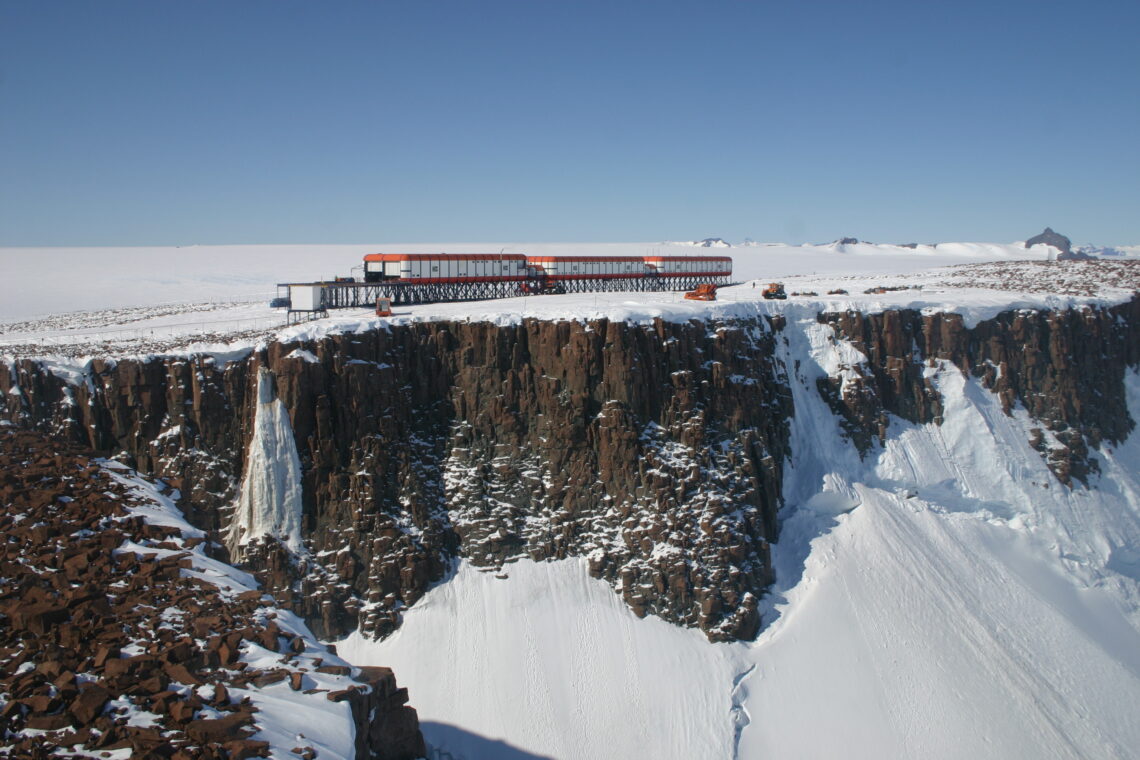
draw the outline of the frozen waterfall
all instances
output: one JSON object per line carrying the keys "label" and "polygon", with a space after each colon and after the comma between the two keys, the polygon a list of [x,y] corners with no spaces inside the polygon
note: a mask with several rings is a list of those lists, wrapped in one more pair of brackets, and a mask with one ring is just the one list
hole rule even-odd
{"label": "frozen waterfall", "polygon": [[241,547],[262,536],[274,536],[296,554],[304,549],[301,537],[302,496],[300,463],[287,410],[276,396],[273,372],[262,366],[258,371],[258,394],[252,438],[250,442],[240,494],[228,532],[227,544],[234,557],[244,554]]}

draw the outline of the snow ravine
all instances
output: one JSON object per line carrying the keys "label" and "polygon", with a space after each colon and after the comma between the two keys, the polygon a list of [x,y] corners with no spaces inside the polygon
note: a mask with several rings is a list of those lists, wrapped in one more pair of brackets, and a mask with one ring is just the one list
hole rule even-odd
{"label": "snow ravine", "polygon": [[[860,460],[815,389],[815,377],[847,360],[849,347],[832,342],[811,308],[789,308],[784,355],[797,404],[782,537],[774,555],[779,581],[766,601],[767,627],[753,644],[711,645],[697,633],[634,617],[605,585],[589,578],[583,561],[509,565],[506,580],[464,566],[408,611],[402,630],[379,644],[352,637],[338,646],[353,663],[392,665],[414,697],[430,745],[467,759],[498,757],[506,745],[528,757],[793,758],[1129,758],[1140,744],[1140,583],[1140,446],[1135,435],[1117,449],[1099,451],[1102,473],[1087,489],[1062,487],[1027,443],[1031,421],[1021,412],[1003,415],[997,397],[949,365],[929,369],[946,404],[945,424],[918,426],[893,419],[888,444]],[[1140,418],[1140,375],[1128,376],[1131,414]]]}
{"label": "snow ravine", "polygon": [[[950,366],[936,371],[936,383],[946,402],[945,425],[910,426],[894,419],[887,447],[859,468],[838,444],[838,429],[816,394],[807,363],[796,393],[797,414],[793,450],[815,449],[818,460],[845,463],[845,471],[827,473],[826,488],[855,509],[839,513],[801,508],[787,518],[776,559],[783,587],[777,594],[779,619],[762,634],[752,651],[757,668],[747,705],[755,720],[742,737],[740,757],[821,757],[1030,758],[1131,757],[1140,740],[1134,705],[1140,693],[1140,607],[1136,579],[1111,570],[1113,547],[1134,547],[1140,539],[1137,492],[1140,448],[1134,436],[1114,452],[1102,451],[1103,475],[1092,489],[1061,487],[1027,443],[1029,423],[1023,413],[1005,416],[996,397]],[[1134,372],[1129,379],[1131,413],[1140,413],[1140,380]],[[819,471],[791,485],[803,497]]]}

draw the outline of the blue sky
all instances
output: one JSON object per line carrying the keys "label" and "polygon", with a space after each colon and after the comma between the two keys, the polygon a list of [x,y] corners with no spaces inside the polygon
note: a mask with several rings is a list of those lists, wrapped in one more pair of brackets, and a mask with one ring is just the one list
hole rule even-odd
{"label": "blue sky", "polygon": [[1140,44],[1140,2],[1123,2],[598,2],[191,0],[0,1],[0,245],[94,245],[484,241],[643,241],[704,237],[819,243],[848,235],[878,242],[1024,239],[1048,224],[1079,242],[1140,243]]}

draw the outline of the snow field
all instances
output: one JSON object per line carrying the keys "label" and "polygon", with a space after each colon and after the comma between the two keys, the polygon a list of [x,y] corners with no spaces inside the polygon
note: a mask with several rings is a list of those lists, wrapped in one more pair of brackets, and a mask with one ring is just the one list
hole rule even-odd
{"label": "snow field", "polygon": [[0,322],[23,320],[46,314],[196,302],[268,301],[274,296],[277,283],[324,281],[336,276],[360,276],[363,255],[383,251],[415,253],[452,252],[504,252],[547,255],[641,256],[648,255],[733,255],[738,280],[838,270],[897,272],[974,260],[1047,257],[1047,249],[1039,246],[1028,252],[1019,244],[954,243],[910,249],[897,246],[860,244],[854,246],[769,244],[760,246],[710,250],[685,244],[658,243],[563,243],[444,242],[424,244],[387,243],[354,245],[250,245],[77,248],[0,248],[0,260],[5,276],[0,282]]}
{"label": "snow field", "polygon": [[[381,248],[417,252],[501,249],[538,255],[703,255],[710,251],[682,244],[515,244],[484,243],[387,246],[222,246],[178,248],[0,249],[6,276],[0,283],[0,345],[4,353],[44,355],[58,353],[70,356],[228,350],[253,346],[275,335],[282,339],[301,339],[327,333],[373,328],[383,322],[366,310],[341,310],[316,323],[285,329],[285,310],[268,308],[278,283],[322,281],[336,274],[360,276],[361,255]],[[640,321],[730,315],[737,301],[766,313],[779,311],[779,305],[761,301],[759,286],[771,280],[788,280],[788,291],[817,292],[821,308],[876,310],[893,306],[963,311],[969,319],[983,318],[1011,305],[1056,307],[1068,303],[1120,298],[1119,288],[1100,287],[1083,299],[1046,299],[1027,282],[1028,293],[1016,298],[993,291],[994,282],[980,283],[968,295],[961,291],[972,282],[958,278],[953,297],[946,297],[944,278],[928,273],[932,267],[985,262],[1045,261],[1053,250],[1040,246],[954,243],[914,248],[868,244],[808,246],[765,245],[726,249],[734,258],[734,278],[745,286],[723,289],[717,304],[702,304],[683,300],[680,293],[599,293],[399,307],[393,321],[452,319],[513,323],[525,318],[560,319],[626,319]],[[864,289],[894,283],[908,289],[867,297]],[[828,297],[826,292],[840,287],[850,293],[845,297]],[[51,280],[43,278],[44,260],[53,263]],[[922,292],[909,288],[925,282]]]}

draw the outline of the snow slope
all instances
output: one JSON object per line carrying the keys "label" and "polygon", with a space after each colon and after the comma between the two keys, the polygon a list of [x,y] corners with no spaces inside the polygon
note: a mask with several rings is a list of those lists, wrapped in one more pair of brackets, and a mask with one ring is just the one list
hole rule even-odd
{"label": "snow slope", "polygon": [[[945,425],[912,426],[894,419],[888,446],[862,464],[843,446],[834,419],[814,391],[814,378],[831,361],[823,327],[804,318],[799,335],[812,344],[797,380],[793,449],[814,454],[798,460],[787,492],[792,509],[776,552],[778,619],[761,635],[752,651],[757,671],[746,683],[748,710],[758,718],[741,739],[740,757],[1052,757],[1131,757],[1140,740],[1134,705],[1140,694],[1140,576],[1112,568],[1114,552],[1134,550],[1140,539],[1140,447],[1135,436],[1114,452],[1102,452],[1103,475],[1092,489],[1060,487],[1027,442],[1030,422],[1022,413],[1004,416],[996,397],[951,366],[932,373],[946,402]],[[1130,412],[1140,416],[1140,376],[1130,376]],[[824,500],[812,493],[818,489],[834,495]],[[817,730],[823,714],[828,730]]]}
{"label": "snow slope", "polygon": [[525,561],[508,566],[503,579],[466,565],[407,612],[404,626],[384,642],[367,641],[357,634],[337,643],[338,654],[355,664],[385,663],[408,688],[424,726],[426,742],[462,758],[497,757],[502,750],[479,754],[487,739],[501,740],[525,757],[583,758],[628,757],[728,758],[732,753],[732,684],[744,646],[710,645],[701,632],[676,627],[655,618],[638,619],[604,582],[589,577],[585,559],[545,563]]}
{"label": "snow slope", "polygon": [[[830,327],[816,323],[814,308],[790,307],[784,358],[794,372],[793,464],[787,476],[783,534],[775,552],[778,586],[767,599],[769,624],[754,644],[716,645],[652,619],[638,620],[579,562],[510,565],[505,580],[464,567],[409,611],[401,631],[382,643],[352,638],[338,646],[355,664],[390,664],[413,694],[430,745],[468,759],[498,757],[507,746],[519,757],[590,758],[620,757],[701,758],[837,757],[866,758],[1128,758],[1140,747],[1140,551],[1140,443],[1135,435],[1115,450],[1100,452],[1102,474],[1090,489],[1060,486],[1027,443],[1030,422],[1022,412],[1004,416],[996,397],[949,365],[930,369],[946,405],[946,424],[918,426],[893,419],[890,441],[863,460],[842,440],[836,420],[815,391],[815,377],[851,359],[850,347],[830,341]],[[1140,374],[1129,375],[1130,410],[1140,419]]]}

